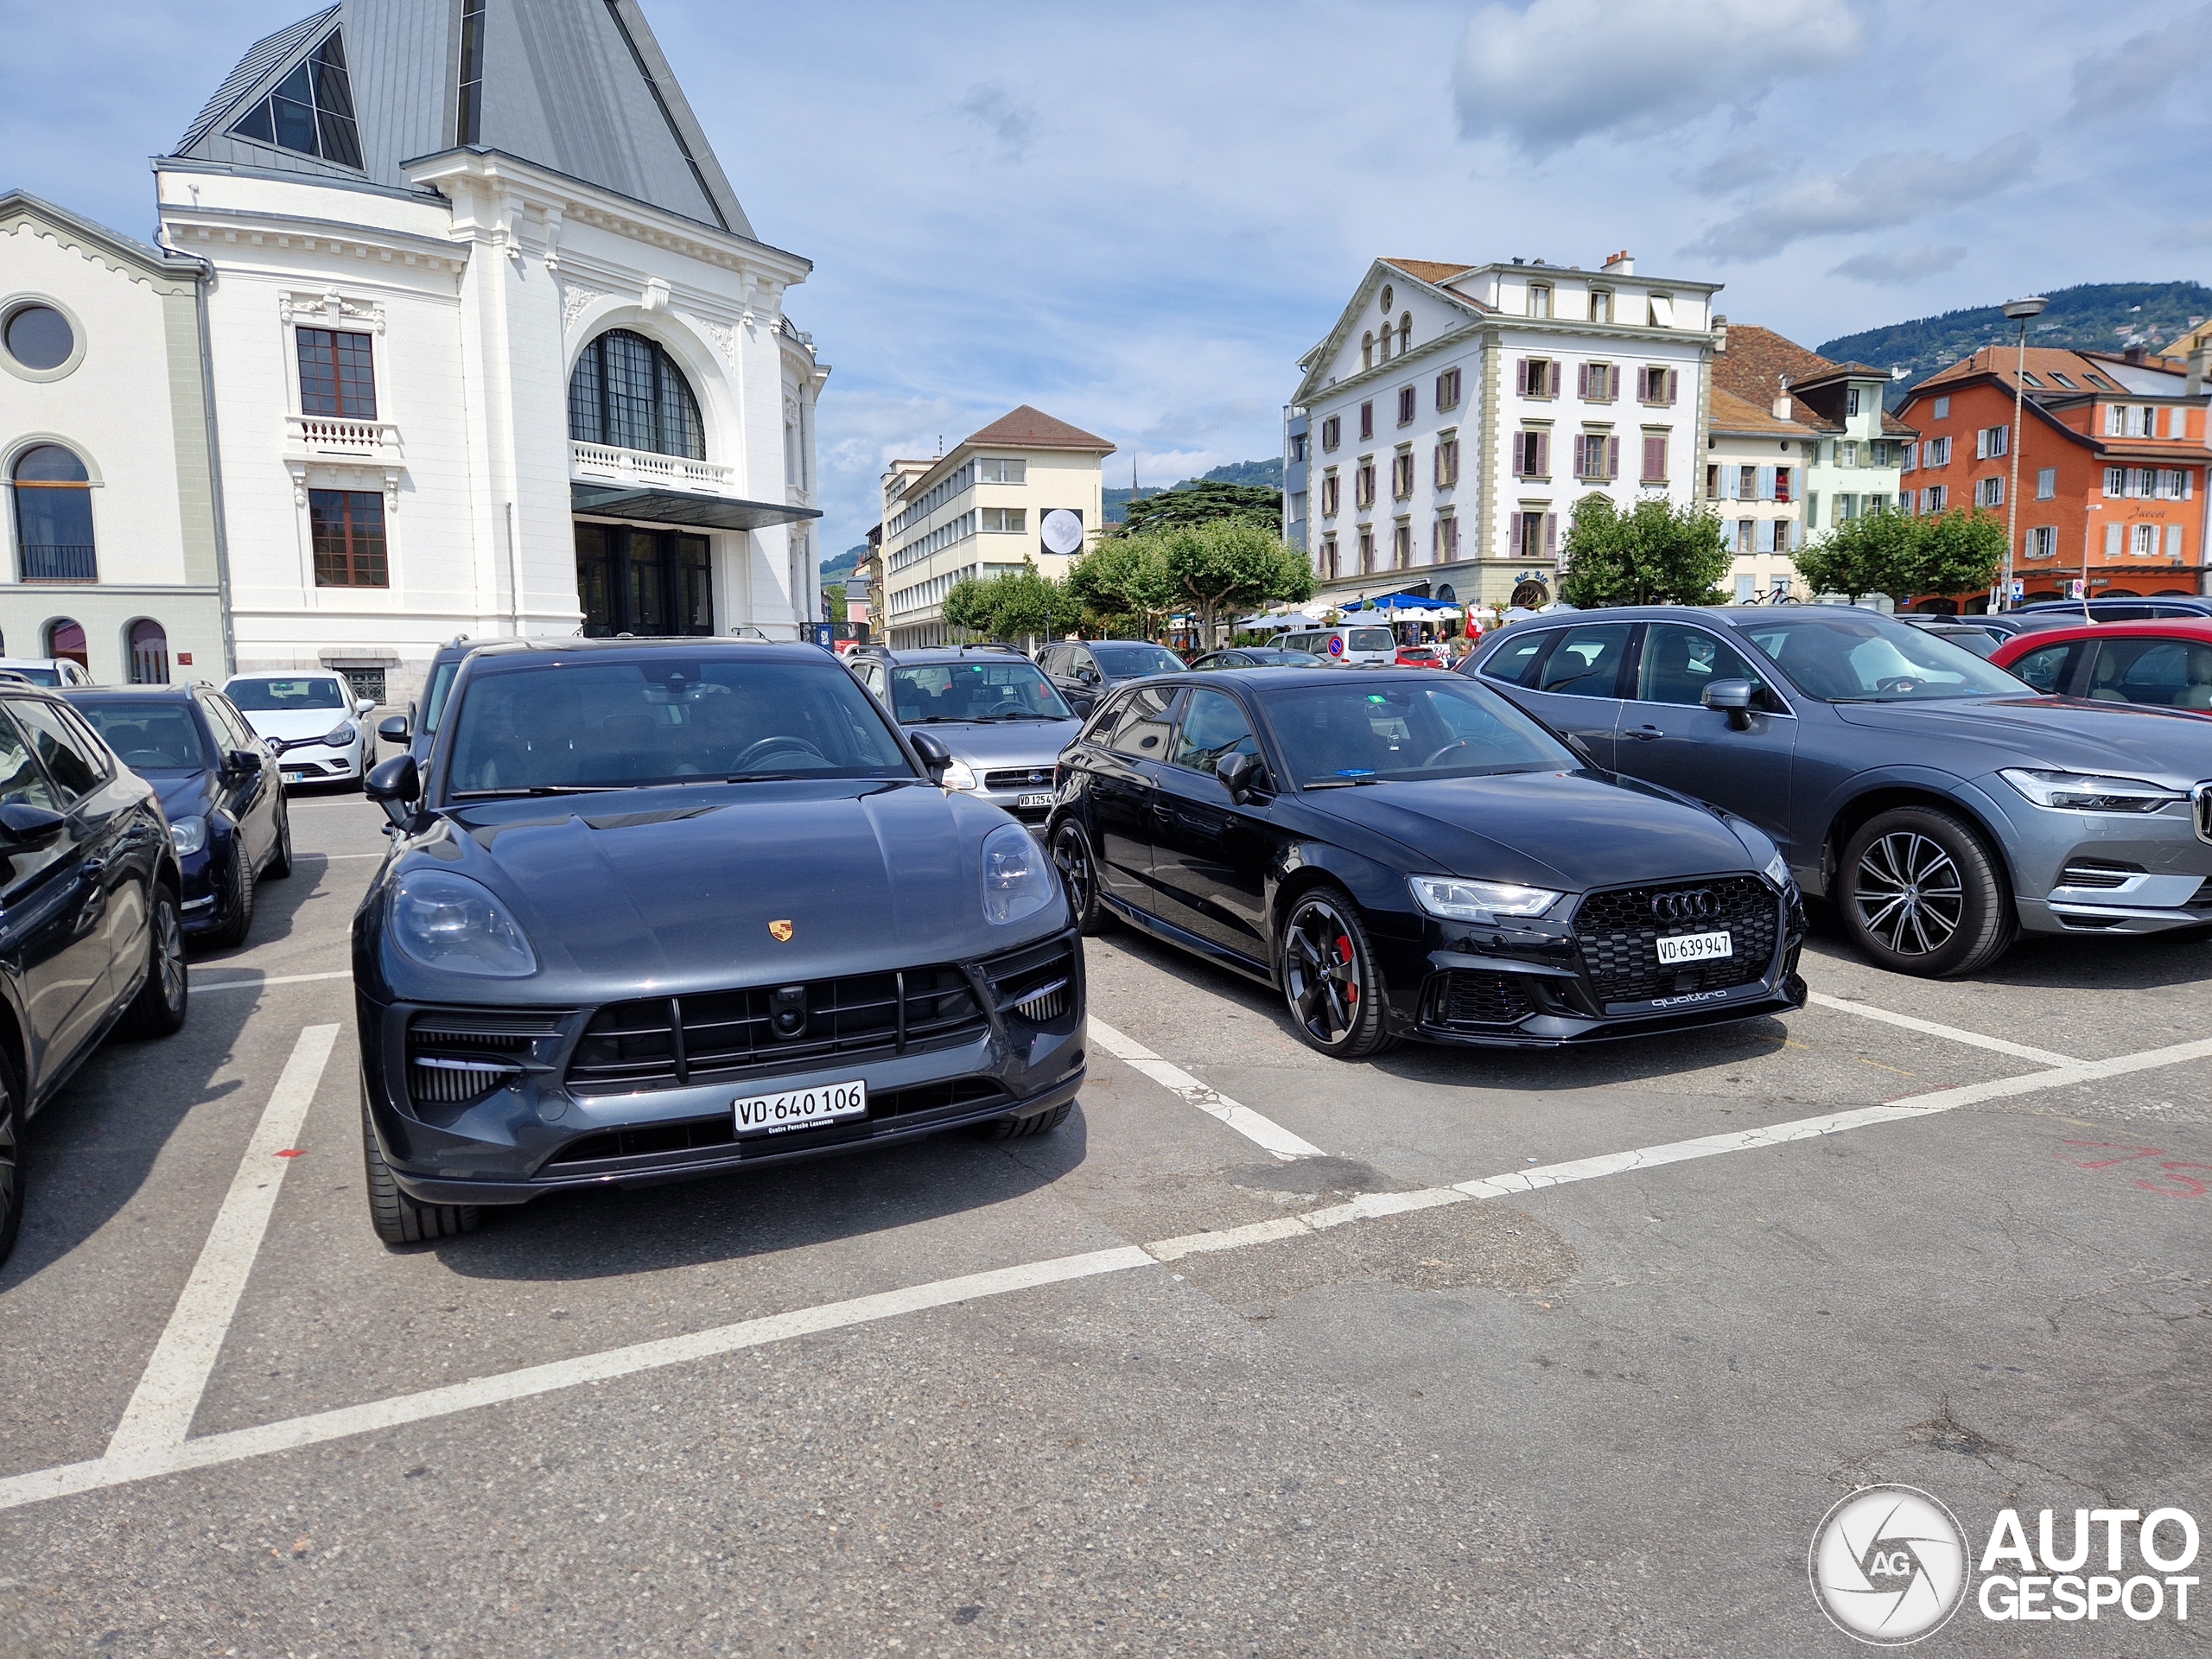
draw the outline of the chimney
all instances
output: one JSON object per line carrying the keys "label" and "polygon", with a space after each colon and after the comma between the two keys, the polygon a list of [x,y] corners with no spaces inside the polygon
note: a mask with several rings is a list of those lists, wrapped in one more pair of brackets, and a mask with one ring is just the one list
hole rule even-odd
{"label": "chimney", "polygon": [[1725,353],[1727,345],[1727,332],[1728,320],[1726,315],[1716,314],[1712,320],[1712,328],[1715,336],[1714,349],[1716,354]]}
{"label": "chimney", "polygon": [[1632,276],[1634,272],[1634,261],[1629,251],[1624,249],[1607,257],[1600,269],[1605,273],[1619,276]]}
{"label": "chimney", "polygon": [[2145,355],[2144,347],[2139,344],[2127,346],[2124,348],[2123,359],[2131,365],[2141,365],[2145,361]]}
{"label": "chimney", "polygon": [[2208,359],[2212,359],[2212,347],[2200,343],[2189,355],[2185,383],[2185,395],[2194,398],[2201,394],[2208,370]]}

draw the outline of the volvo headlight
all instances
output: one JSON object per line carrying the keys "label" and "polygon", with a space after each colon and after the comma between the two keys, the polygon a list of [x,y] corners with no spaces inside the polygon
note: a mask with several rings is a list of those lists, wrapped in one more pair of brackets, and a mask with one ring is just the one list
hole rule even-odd
{"label": "volvo headlight", "polygon": [[207,839],[207,820],[203,817],[193,816],[174,821],[169,827],[175,851],[181,858],[198,853],[205,848]]}
{"label": "volvo headlight", "polygon": [[349,746],[355,741],[359,734],[357,727],[352,721],[342,721],[320,740],[326,747],[342,747]]}
{"label": "volvo headlight", "polygon": [[1998,774],[2025,798],[2039,806],[2058,810],[2135,814],[2154,813],[2167,804],[2185,799],[2187,794],[2144,780],[2116,776],[2007,767]]}
{"label": "volvo headlight", "polygon": [[943,787],[961,791],[973,791],[978,788],[978,779],[973,770],[963,761],[955,759],[945,769],[938,781]]}
{"label": "volvo headlight", "polygon": [[1530,887],[1436,876],[1412,876],[1408,879],[1419,907],[1439,918],[1489,924],[1503,918],[1527,918],[1543,915],[1562,897],[1555,891]]}
{"label": "volvo headlight", "polygon": [[418,869],[401,877],[392,906],[392,933],[403,953],[421,965],[450,973],[501,977],[526,976],[537,971],[536,958],[518,924],[495,895],[480,883],[449,872]]}
{"label": "volvo headlight", "polygon": [[1039,845],[1026,829],[1010,823],[993,830],[985,839],[982,849],[983,908],[987,919],[993,924],[1007,924],[1034,914],[1052,900],[1056,889],[1050,863]]}

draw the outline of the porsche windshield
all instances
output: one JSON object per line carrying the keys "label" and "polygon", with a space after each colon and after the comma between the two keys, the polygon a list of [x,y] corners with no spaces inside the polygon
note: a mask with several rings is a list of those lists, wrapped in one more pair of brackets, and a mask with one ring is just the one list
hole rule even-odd
{"label": "porsche windshield", "polygon": [[448,798],[775,778],[911,778],[914,772],[873,701],[844,670],[824,657],[818,666],[786,658],[711,657],[687,652],[680,656],[533,658],[511,663],[480,661],[460,688],[461,700],[449,713],[454,756],[445,788]]}
{"label": "porsche windshield", "polygon": [[2022,694],[2029,690],[2019,679],[1949,641],[1925,631],[1869,615],[1866,617],[1777,616],[1738,625],[1764,654],[1778,664],[1791,683],[1807,695],[1829,702],[1880,702]]}
{"label": "porsche windshield", "polygon": [[1529,718],[1493,694],[1466,682],[1376,684],[1364,677],[1344,675],[1350,684],[1289,688],[1268,692],[1262,703],[1295,783],[1308,789],[1397,780],[1429,779],[1523,771],[1580,769],[1584,763]]}

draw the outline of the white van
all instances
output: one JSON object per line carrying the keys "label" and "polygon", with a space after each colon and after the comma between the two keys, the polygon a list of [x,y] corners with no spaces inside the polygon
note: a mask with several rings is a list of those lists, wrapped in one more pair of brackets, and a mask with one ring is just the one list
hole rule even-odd
{"label": "white van", "polygon": [[1268,641],[1269,648],[1308,652],[1337,666],[1389,665],[1395,660],[1396,643],[1392,629],[1387,626],[1361,625],[1278,634]]}

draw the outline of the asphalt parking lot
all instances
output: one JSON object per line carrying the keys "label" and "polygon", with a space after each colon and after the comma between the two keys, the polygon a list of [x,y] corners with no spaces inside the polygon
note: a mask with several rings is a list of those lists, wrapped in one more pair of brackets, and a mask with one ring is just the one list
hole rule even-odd
{"label": "asphalt parking lot", "polygon": [[[1091,1084],[1060,1133],[1001,1145],[960,1138],[676,1187],[556,1197],[429,1249],[390,1254],[371,1235],[362,1198],[346,930],[383,847],[375,809],[342,794],[296,801],[296,874],[266,887],[246,945],[196,961],[190,1025],[167,1043],[111,1046],[32,1128],[22,1241],[0,1274],[0,1653],[287,1656],[579,1654],[1815,1654],[1858,1651],[1815,1607],[1805,1572],[1812,1528],[1854,1485],[1901,1481],[1942,1497],[1978,1540],[1997,1509],[2212,1505],[2212,942],[2069,941],[2024,946],[1975,982],[1929,984],[1873,971],[1823,938],[1806,957],[1815,1002],[1789,1019],[1573,1053],[1500,1056],[1411,1047],[1346,1066],[1300,1047],[1262,989],[1118,931],[1090,943]],[[2212,1611],[2190,1619],[2019,1626],[1961,1614],[1925,1651],[2128,1655],[2201,1651]]]}

